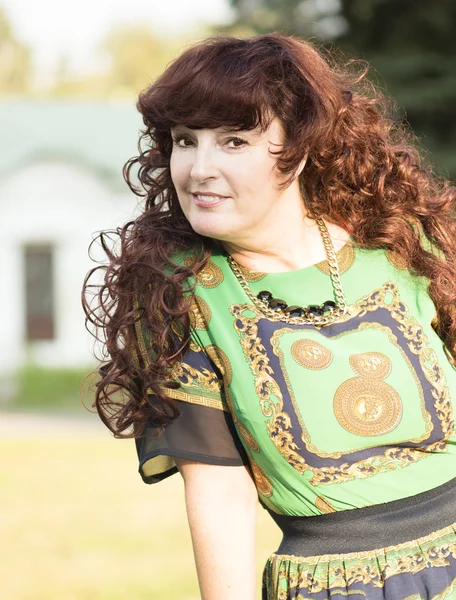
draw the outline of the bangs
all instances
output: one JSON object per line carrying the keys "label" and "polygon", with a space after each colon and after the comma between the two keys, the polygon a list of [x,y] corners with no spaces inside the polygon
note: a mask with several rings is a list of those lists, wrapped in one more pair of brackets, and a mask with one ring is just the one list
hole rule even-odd
{"label": "bangs", "polygon": [[[270,100],[270,83],[259,52],[250,47],[248,40],[228,39],[223,45],[217,37],[217,45],[211,45],[211,38],[196,52],[191,49],[181,55],[147,91],[146,113],[151,126],[158,132],[168,131],[174,126],[180,124],[196,129],[203,128],[229,127],[234,130],[251,130],[258,127],[265,131],[276,114]],[[260,63],[256,69],[254,62]]]}

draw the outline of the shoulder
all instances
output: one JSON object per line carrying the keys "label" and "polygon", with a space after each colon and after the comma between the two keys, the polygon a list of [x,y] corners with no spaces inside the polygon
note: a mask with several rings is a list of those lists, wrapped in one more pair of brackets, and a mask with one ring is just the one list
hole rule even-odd
{"label": "shoulder", "polygon": [[[181,267],[185,267],[193,270],[193,275],[189,275],[188,279],[194,281],[196,288],[215,288],[224,280],[226,273],[229,268],[223,249],[215,240],[209,240],[208,245],[204,248],[195,244],[187,250],[177,252],[172,255],[171,260],[175,265],[175,270]],[[205,248],[210,250],[210,256],[204,265],[198,268],[197,264],[203,257]]]}

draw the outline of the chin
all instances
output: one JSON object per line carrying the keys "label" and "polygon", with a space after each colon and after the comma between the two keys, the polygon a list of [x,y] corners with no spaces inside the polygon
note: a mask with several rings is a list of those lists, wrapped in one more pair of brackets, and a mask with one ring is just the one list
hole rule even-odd
{"label": "chin", "polygon": [[199,220],[195,220],[194,222],[190,222],[191,226],[194,231],[200,235],[214,239],[229,240],[230,236],[230,230],[227,228],[226,223],[210,222],[203,222]]}

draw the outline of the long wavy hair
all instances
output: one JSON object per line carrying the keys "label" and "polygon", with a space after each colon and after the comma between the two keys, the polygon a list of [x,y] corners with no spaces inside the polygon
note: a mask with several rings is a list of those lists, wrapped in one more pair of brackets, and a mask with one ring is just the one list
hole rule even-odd
{"label": "long wavy hair", "polygon": [[[329,53],[290,35],[275,33],[243,39],[213,36],[185,50],[150,87],[141,92],[136,106],[145,123],[138,144],[138,154],[124,165],[123,175],[132,192],[146,199],[143,214],[113,232],[102,232],[97,238],[107,255],[107,261],[89,271],[84,282],[82,297],[87,327],[103,345],[103,357],[93,403],[103,421],[116,437],[140,436],[147,421],[154,423],[158,432],[180,414],[165,389],[179,386],[170,380],[170,370],[188,347],[190,327],[188,295],[193,292],[198,271],[204,267],[211,255],[211,240],[193,231],[180,206],[170,173],[171,127],[180,123],[193,128],[231,127],[237,130],[266,129],[273,117],[279,118],[285,130],[285,140],[275,166],[291,183],[304,156],[308,158],[299,180],[303,201],[310,217],[322,217],[348,231],[360,247],[392,249],[400,254],[412,274],[429,278],[429,293],[436,306],[435,328],[453,365],[456,358],[456,227],[455,214],[456,192],[445,179],[434,175],[412,133],[394,115],[394,105],[366,79],[367,65],[353,60],[340,67]],[[134,325],[140,317],[150,331],[149,361],[143,362]],[[191,266],[177,266],[172,256],[190,250],[196,258]],[[429,252],[422,245],[424,235],[438,252]],[[135,310],[135,298],[142,298],[140,310]]]}

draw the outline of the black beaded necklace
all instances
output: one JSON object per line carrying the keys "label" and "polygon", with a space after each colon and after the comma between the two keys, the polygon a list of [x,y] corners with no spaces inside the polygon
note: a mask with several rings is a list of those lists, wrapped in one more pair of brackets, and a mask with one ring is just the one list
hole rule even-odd
{"label": "black beaded necklace", "polygon": [[319,305],[308,305],[307,307],[303,307],[295,305],[290,306],[283,300],[275,297],[267,290],[263,290],[258,293],[256,297],[263,302],[265,302],[270,309],[279,312],[280,310],[291,317],[316,316],[322,316],[328,312],[332,312],[337,306],[333,300],[327,300],[323,303]]}
{"label": "black beaded necklace", "polygon": [[279,298],[275,298],[269,290],[262,290],[255,296],[248,283],[239,264],[228,254],[227,259],[230,266],[250,300],[270,319],[276,321],[283,321],[296,324],[304,324],[311,323],[317,325],[323,325],[334,321],[347,313],[347,305],[341,282],[336,254],[326,225],[322,219],[315,219],[323,239],[329,265],[329,271],[338,304],[332,300],[327,300],[319,305],[309,305],[305,307],[295,305],[289,306],[286,301]]}

